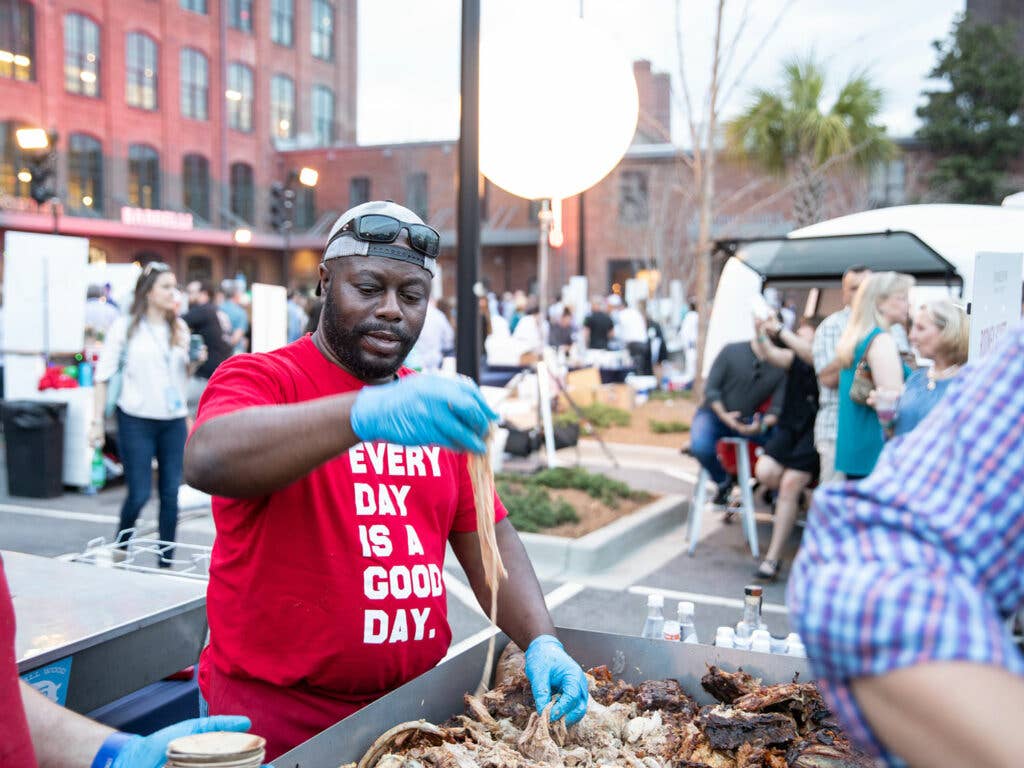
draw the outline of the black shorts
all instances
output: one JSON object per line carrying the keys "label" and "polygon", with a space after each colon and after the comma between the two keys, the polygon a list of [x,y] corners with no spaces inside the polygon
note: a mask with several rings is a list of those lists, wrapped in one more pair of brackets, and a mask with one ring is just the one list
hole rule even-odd
{"label": "black shorts", "polygon": [[820,470],[820,459],[814,444],[813,429],[800,432],[795,432],[783,426],[778,426],[772,433],[764,447],[765,454],[769,456],[785,468],[806,472],[812,475],[812,483],[817,481]]}

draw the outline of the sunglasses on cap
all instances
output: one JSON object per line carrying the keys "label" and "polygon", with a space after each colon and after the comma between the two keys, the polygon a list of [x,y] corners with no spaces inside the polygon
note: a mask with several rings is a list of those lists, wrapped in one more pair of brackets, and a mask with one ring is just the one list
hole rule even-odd
{"label": "sunglasses on cap", "polygon": [[328,242],[327,247],[335,240],[349,233],[360,241],[371,243],[394,243],[403,229],[407,231],[411,247],[416,251],[430,258],[437,258],[440,251],[440,233],[429,225],[404,222],[392,216],[383,214],[368,214],[356,217],[343,225]]}
{"label": "sunglasses on cap", "polygon": [[154,272],[159,273],[171,271],[169,265],[163,262],[154,261],[147,264],[142,271],[143,276],[148,276]]}

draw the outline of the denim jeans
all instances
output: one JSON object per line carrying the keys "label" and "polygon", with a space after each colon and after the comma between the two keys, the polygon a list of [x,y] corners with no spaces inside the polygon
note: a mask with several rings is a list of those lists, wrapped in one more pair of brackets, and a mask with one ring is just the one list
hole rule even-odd
{"label": "denim jeans", "polygon": [[[152,458],[156,457],[158,463],[159,519],[159,538],[163,541],[174,541],[178,516],[178,490],[181,483],[183,468],[183,453],[187,435],[186,421],[185,417],[166,420],[134,417],[117,409],[119,447],[124,465],[128,492],[121,509],[118,538],[125,529],[133,528],[143,507],[149,500],[152,490]],[[173,549],[164,554],[168,558],[173,557]],[[161,561],[161,566],[170,565]]]}
{"label": "denim jeans", "polygon": [[[744,437],[725,425],[710,408],[702,407],[695,412],[690,431],[691,443],[690,450],[703,468],[707,470],[713,482],[719,485],[728,480],[729,476],[719,461],[716,451],[718,441],[727,437]],[[763,444],[767,437],[766,435],[746,436],[748,440],[757,444]]]}

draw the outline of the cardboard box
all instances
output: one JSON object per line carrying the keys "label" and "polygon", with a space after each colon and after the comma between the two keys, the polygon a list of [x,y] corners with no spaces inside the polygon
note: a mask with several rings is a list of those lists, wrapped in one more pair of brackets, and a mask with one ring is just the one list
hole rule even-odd
{"label": "cardboard box", "polygon": [[600,387],[596,390],[596,401],[606,405],[630,411],[635,407],[635,392],[629,385],[623,384],[608,384]]}
{"label": "cardboard box", "polygon": [[579,387],[595,390],[601,386],[601,380],[599,368],[594,367],[575,370],[568,372],[566,376],[566,382],[567,388]]}
{"label": "cardboard box", "polygon": [[583,408],[595,403],[597,388],[585,386],[577,386],[571,385],[566,387],[565,392],[558,391],[557,406],[559,412],[567,412],[573,410],[567,399],[565,393],[569,395],[577,407]]}

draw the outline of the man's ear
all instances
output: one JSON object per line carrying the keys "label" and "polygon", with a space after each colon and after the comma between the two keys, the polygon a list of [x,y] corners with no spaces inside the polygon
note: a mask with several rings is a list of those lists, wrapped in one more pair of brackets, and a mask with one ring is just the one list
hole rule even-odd
{"label": "man's ear", "polygon": [[329,286],[330,276],[330,271],[325,263],[321,262],[318,266],[319,277],[321,285],[321,294],[327,290]]}

